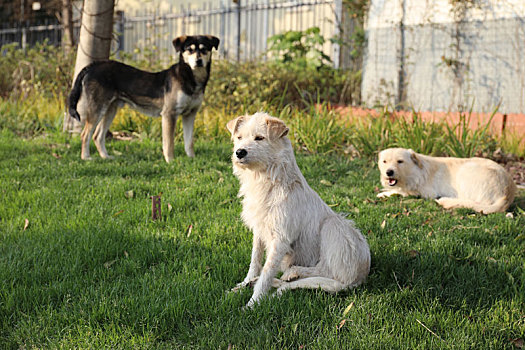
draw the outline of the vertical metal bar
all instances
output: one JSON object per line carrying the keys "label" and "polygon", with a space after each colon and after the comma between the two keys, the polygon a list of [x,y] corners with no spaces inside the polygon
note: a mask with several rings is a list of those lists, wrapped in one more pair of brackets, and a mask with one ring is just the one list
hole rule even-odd
{"label": "vertical metal bar", "polygon": [[236,58],[237,62],[240,62],[240,52],[241,32],[241,0],[237,0],[237,28],[236,47],[237,45]]}
{"label": "vertical metal bar", "polygon": [[219,47],[220,56],[225,59],[225,48],[226,44],[225,25],[226,15],[225,8],[223,2],[221,2],[221,10],[220,17],[219,32],[221,43]]}
{"label": "vertical metal bar", "polygon": [[[263,13],[262,27],[263,26],[262,32],[263,42],[263,46],[262,48],[263,52],[267,52],[268,29],[269,22],[269,18],[268,14],[269,10],[269,0],[265,0],[265,3],[266,7],[261,11],[265,11]],[[267,60],[267,55],[264,55],[264,60]]]}
{"label": "vertical metal bar", "polygon": [[404,83],[405,65],[405,30],[404,26],[405,16],[405,0],[400,0],[401,19],[399,25],[399,35],[398,58],[399,62],[398,73],[398,89],[395,104],[397,109],[401,108],[400,104],[403,102],[405,93]]}
{"label": "vertical metal bar", "polygon": [[[335,7],[334,16],[335,16],[334,20],[333,37],[340,40],[343,14],[343,9],[342,0],[334,0],[334,9]],[[340,66],[340,59],[341,49],[338,41],[332,42],[332,56],[333,54],[332,60],[334,68],[338,69]]]}

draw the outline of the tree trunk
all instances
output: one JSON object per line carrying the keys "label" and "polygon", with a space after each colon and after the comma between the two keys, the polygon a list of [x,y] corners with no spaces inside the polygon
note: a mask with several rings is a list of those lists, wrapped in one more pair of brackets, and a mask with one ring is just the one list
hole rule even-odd
{"label": "tree trunk", "polygon": [[62,12],[61,19],[63,31],[62,32],[62,47],[65,53],[69,54],[74,46],[73,22],[72,15],[72,4],[71,0],[62,0]]}
{"label": "tree trunk", "polygon": [[[114,0],[85,0],[83,5],[81,25],[77,55],[73,79],[73,82],[80,71],[86,66],[92,62],[109,58],[112,37],[113,27]],[[81,124],[70,117],[67,110],[64,117],[64,131],[73,132],[81,132]]]}

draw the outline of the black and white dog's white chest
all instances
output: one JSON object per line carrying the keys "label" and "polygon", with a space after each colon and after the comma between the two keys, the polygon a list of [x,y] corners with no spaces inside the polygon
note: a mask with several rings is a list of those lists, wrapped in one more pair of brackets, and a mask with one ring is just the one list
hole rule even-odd
{"label": "black and white dog's white chest", "polygon": [[177,93],[175,105],[175,111],[177,115],[184,115],[194,111],[200,107],[203,101],[204,94],[202,90],[197,91],[190,95],[181,90],[180,89]]}

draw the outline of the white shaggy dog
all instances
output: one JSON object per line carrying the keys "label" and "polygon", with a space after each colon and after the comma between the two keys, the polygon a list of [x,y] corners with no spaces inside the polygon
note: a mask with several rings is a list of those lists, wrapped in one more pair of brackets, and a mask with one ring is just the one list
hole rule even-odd
{"label": "white shaggy dog", "polygon": [[479,158],[432,157],[416,153],[412,149],[393,148],[384,150],[379,153],[378,165],[381,175],[381,182],[384,188],[384,192],[379,193],[377,197],[386,197],[395,194],[399,194],[403,196],[412,195],[435,200],[446,209],[464,207],[486,214],[497,212],[504,212],[510,205],[514,199],[517,189],[511,177],[500,165],[489,159]]}
{"label": "white shaggy dog", "polygon": [[[352,222],[333,212],[309,186],[296,164],[290,140],[286,136],[289,130],[282,121],[265,113],[257,113],[250,116],[241,116],[227,123],[227,128],[231,132],[234,143],[234,151],[232,157],[234,174],[239,178],[241,186],[238,196],[243,197],[242,218],[247,226],[253,230],[253,246],[249,270],[246,278],[232,290],[236,290],[256,281],[253,295],[246,306],[251,307],[263,297],[272,286],[278,287],[277,295],[288,289],[305,288],[318,288],[330,292],[335,292],[362,284],[369,272],[371,258],[367,242]],[[280,280],[274,278],[279,270],[284,272]],[[266,250],[266,261],[262,267],[263,250]]]}

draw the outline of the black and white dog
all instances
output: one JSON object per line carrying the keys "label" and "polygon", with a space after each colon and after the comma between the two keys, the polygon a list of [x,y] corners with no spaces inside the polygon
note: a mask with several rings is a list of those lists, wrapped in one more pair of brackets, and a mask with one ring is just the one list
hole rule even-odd
{"label": "black and white dog", "polygon": [[188,157],[194,157],[193,132],[195,116],[202,103],[205,89],[210,75],[212,48],[218,49],[219,38],[209,35],[181,36],[173,40],[173,44],[179,55],[179,62],[160,72],[146,72],[122,63],[110,60],[95,62],[85,67],[77,76],[68,100],[70,116],[86,123],[81,134],[82,146],[81,159],[90,159],[89,143],[92,136],[101,158],[110,158],[105,147],[105,136],[118,110],[126,104],[135,109],[149,116],[162,116],[162,145],[164,158],[168,163],[173,159],[174,133],[177,117],[182,116],[185,150]]}

